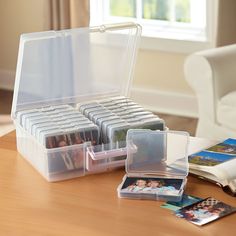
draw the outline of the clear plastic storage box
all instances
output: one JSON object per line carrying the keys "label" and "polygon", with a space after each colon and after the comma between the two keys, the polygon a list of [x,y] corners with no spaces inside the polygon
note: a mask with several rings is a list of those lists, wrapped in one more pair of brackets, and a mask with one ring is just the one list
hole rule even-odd
{"label": "clear plastic storage box", "polygon": [[[53,148],[47,148],[35,139],[33,135],[19,122],[25,113],[34,112],[44,112],[59,106],[70,105],[75,109],[79,105],[87,102],[113,98],[119,96],[129,97],[137,51],[138,43],[141,33],[141,29],[139,25],[132,23],[123,23],[125,24],[105,25],[98,27],[73,29],[60,31],[50,31],[46,32],[25,34],[21,36],[19,49],[14,94],[12,108],[12,118],[16,127],[17,144],[17,148],[24,158],[28,160],[48,181],[57,181],[85,175],[85,174],[106,171],[117,167],[124,166],[125,160],[126,150],[125,146],[117,148],[105,148],[109,144],[93,146],[91,142]],[[74,156],[79,157],[79,164],[73,168],[70,162]],[[60,169],[60,158],[68,161],[66,170]]]}
{"label": "clear plastic storage box", "polygon": [[123,179],[122,183],[118,187],[118,196],[122,198],[143,199],[174,201],[180,201],[187,181],[188,169],[188,149],[189,137],[188,133],[180,131],[161,131],[141,130],[135,129],[137,130],[129,130],[127,134],[127,149],[126,170],[126,174]]}

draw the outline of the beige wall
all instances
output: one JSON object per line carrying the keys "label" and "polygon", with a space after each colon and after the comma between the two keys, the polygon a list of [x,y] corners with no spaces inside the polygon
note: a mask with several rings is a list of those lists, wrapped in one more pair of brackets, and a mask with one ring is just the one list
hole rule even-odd
{"label": "beige wall", "polygon": [[186,56],[185,54],[164,52],[148,50],[140,50],[137,61],[135,74],[134,85],[136,87],[147,89],[160,90],[171,92],[177,92],[189,94],[192,94],[192,91],[184,79],[183,66]]}
{"label": "beige wall", "polygon": [[48,16],[47,4],[48,0],[1,0],[0,3],[0,69],[4,70],[15,71],[18,51],[19,39],[20,34],[28,32],[40,31],[47,30],[49,25]]}

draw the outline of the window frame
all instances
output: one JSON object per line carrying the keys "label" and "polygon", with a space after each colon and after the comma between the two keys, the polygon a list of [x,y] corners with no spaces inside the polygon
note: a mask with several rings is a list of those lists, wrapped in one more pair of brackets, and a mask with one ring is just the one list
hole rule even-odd
{"label": "window frame", "polygon": [[[144,24],[143,31],[141,38],[140,49],[155,50],[170,52],[185,53],[190,53],[201,50],[212,48],[216,46],[216,26],[217,18],[218,0],[206,0],[206,22],[205,37],[194,37],[190,34],[188,30],[195,30],[194,28],[188,27],[188,23],[175,22],[175,27],[171,26],[172,29],[178,29],[178,24],[180,27],[180,33],[175,35],[171,35],[167,30],[164,34],[159,34],[159,36],[153,36],[153,34],[148,34],[144,27],[151,27],[151,24]],[[90,25],[97,25],[109,23],[120,22],[124,21],[124,19],[128,19],[125,21],[133,21],[138,23],[142,25],[144,21],[154,21],[143,19],[140,23],[136,18],[128,17],[119,17],[113,16],[109,18],[106,16],[104,19],[104,11],[107,15],[108,10],[109,4],[105,4],[108,0],[90,0],[90,12],[91,18]],[[158,26],[154,24],[155,30],[161,32],[161,27],[166,29],[168,26],[168,22],[164,22],[158,21],[159,25]],[[184,23],[186,27],[181,27]],[[195,35],[198,33],[193,31]],[[140,10],[141,9],[137,9],[136,12]],[[111,18],[113,19],[111,22]]]}

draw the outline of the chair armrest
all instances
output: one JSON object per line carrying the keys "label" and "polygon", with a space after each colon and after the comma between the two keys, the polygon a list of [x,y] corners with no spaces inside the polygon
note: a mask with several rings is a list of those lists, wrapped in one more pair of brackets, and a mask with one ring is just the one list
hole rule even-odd
{"label": "chair armrest", "polygon": [[191,54],[185,61],[184,68],[185,78],[196,94],[198,102],[198,107],[199,117],[208,117],[211,121],[215,122],[215,116],[216,112],[215,109],[215,105],[213,85],[213,72],[211,67],[209,63],[206,59],[206,58],[200,55],[195,54]]}
{"label": "chair armrest", "polygon": [[199,103],[199,111],[201,117],[202,113],[207,113],[207,116],[215,120],[216,106],[219,100],[226,94],[232,91],[236,90],[236,44],[212,49],[192,54],[186,59],[184,67],[185,76],[187,81],[197,94]]}
{"label": "chair armrest", "polygon": [[[233,91],[236,90],[236,44],[231,45],[207,50],[193,54],[192,56],[197,56],[202,58],[205,59],[211,69],[213,86],[215,98],[218,100],[222,97],[228,93]],[[195,64],[196,69],[198,70],[198,68],[201,70],[198,65],[199,64]],[[187,64],[189,63],[188,61]]]}

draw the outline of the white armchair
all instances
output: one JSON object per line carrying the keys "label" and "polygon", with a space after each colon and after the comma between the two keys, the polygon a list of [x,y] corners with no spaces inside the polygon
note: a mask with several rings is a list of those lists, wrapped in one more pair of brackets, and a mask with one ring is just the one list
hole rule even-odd
{"label": "white armchair", "polygon": [[207,50],[190,55],[185,61],[184,70],[186,79],[195,92],[198,100],[199,118],[196,136],[217,139],[221,139],[231,137],[236,137],[236,44],[208,50]]}

